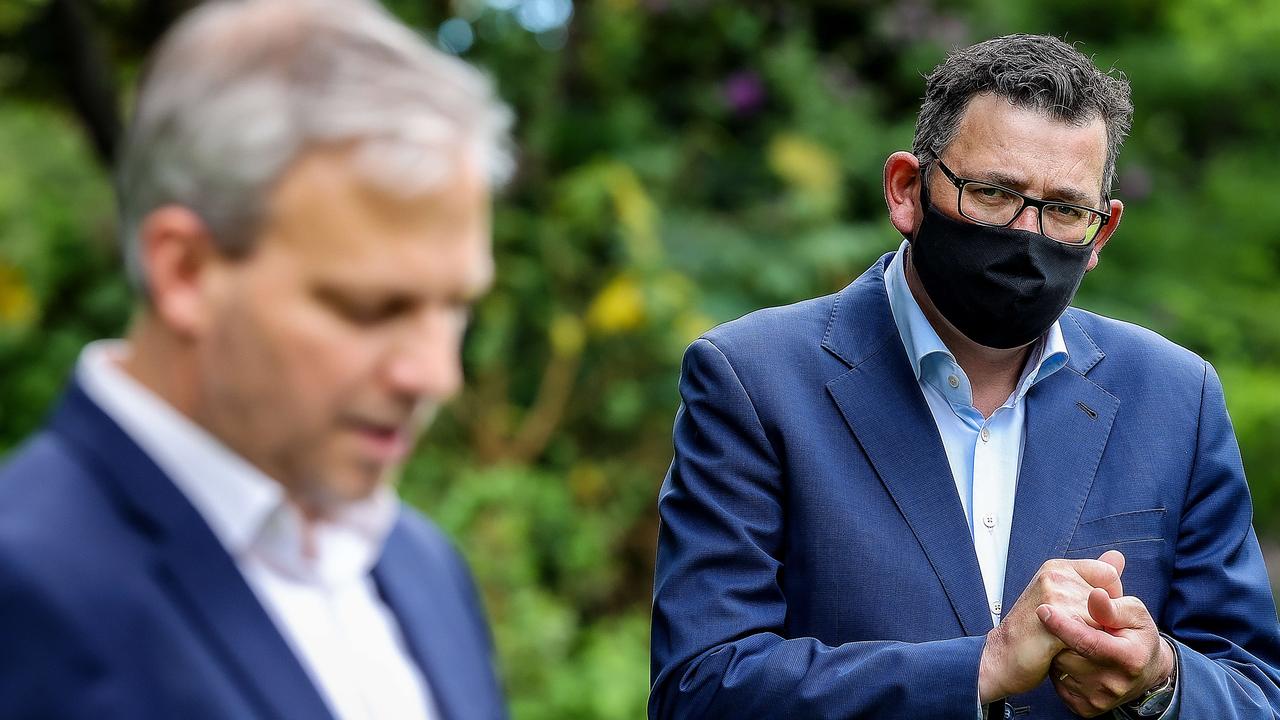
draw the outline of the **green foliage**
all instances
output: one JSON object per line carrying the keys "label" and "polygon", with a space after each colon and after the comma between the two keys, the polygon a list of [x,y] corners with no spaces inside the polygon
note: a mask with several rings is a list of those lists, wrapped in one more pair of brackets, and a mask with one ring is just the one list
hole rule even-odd
{"label": "green foliage", "polygon": [[111,196],[79,131],[61,111],[16,102],[0,104],[0,158],[5,158],[6,171],[0,174],[0,378],[0,447],[9,447],[38,425],[60,390],[83,344],[90,339],[118,334],[128,313],[129,297],[111,249]]}
{"label": "green foliage", "polygon": [[[613,0],[577,3],[568,36],[528,34],[506,13],[477,0],[451,6],[476,28],[476,43],[466,57],[488,69],[519,114],[520,172],[495,214],[498,284],[480,308],[465,351],[469,383],[406,469],[401,491],[455,537],[472,563],[490,612],[515,716],[520,720],[641,717],[647,689],[647,624],[656,524],[655,498],[667,465],[681,351],[699,332],[751,310],[837,290],[900,240],[885,219],[879,175],[886,154],[909,146],[922,80],[949,46],[1015,30],[1063,34],[1129,75],[1137,108],[1133,133],[1121,156],[1118,196],[1127,203],[1123,225],[1080,294],[1085,307],[1151,327],[1211,359],[1221,372],[1251,481],[1260,531],[1280,528],[1280,202],[1280,128],[1273,100],[1280,83],[1280,5],[1206,0],[1032,3],[1000,0],[833,3]],[[85,340],[120,332],[127,314],[127,298],[111,254],[108,186],[59,97],[23,86],[22,59],[0,44],[0,80],[35,97],[28,103],[0,99],[0,384],[0,447],[11,446],[36,425]],[[146,3],[115,0],[102,21],[127,81],[139,61],[128,40]],[[26,0],[0,16],[0,38],[37,14],[43,2]],[[410,2],[390,2],[392,9],[428,32],[445,19]]]}

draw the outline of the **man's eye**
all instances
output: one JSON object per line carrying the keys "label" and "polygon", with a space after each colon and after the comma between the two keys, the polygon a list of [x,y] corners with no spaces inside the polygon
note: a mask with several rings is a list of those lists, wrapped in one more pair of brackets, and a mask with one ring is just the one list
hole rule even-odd
{"label": "man's eye", "polygon": [[384,302],[356,302],[340,303],[335,306],[339,315],[352,324],[361,325],[374,325],[391,320],[398,316],[405,307],[403,303],[391,301]]}
{"label": "man's eye", "polygon": [[1009,193],[997,187],[975,185],[971,187],[971,192],[980,200],[988,202],[993,202],[1006,201],[1012,197]]}
{"label": "man's eye", "polygon": [[1057,215],[1060,219],[1069,220],[1079,220],[1084,214],[1082,210],[1069,206],[1056,205],[1049,206],[1051,213]]}

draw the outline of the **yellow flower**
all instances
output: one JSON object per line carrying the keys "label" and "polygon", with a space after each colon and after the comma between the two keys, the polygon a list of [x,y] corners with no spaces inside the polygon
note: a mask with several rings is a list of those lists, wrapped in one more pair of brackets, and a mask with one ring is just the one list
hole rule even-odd
{"label": "yellow flower", "polygon": [[36,308],[33,294],[18,269],[0,262],[0,325],[9,326],[25,325],[34,317]]}
{"label": "yellow flower", "polygon": [[624,274],[616,277],[603,288],[591,302],[587,312],[587,323],[593,329],[603,334],[615,334],[635,329],[643,323],[645,318],[645,300],[643,291],[634,278]]}
{"label": "yellow flower", "polygon": [[784,133],[774,137],[767,149],[767,160],[770,168],[783,180],[802,192],[813,195],[824,205],[834,200],[840,189],[842,174],[837,160],[827,148],[809,139],[790,133]]}
{"label": "yellow flower", "polygon": [[554,318],[549,329],[550,342],[554,353],[560,357],[574,356],[580,352],[585,342],[585,335],[582,323],[578,317],[570,314],[561,314]]}
{"label": "yellow flower", "polygon": [[606,186],[613,202],[622,231],[623,236],[633,260],[642,264],[657,260],[661,253],[656,231],[657,223],[657,208],[633,170],[625,164],[613,163],[606,175]]}

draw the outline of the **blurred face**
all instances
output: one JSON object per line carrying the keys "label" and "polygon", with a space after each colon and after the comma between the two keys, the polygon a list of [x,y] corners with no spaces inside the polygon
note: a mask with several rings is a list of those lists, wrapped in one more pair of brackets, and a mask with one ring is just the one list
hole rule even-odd
{"label": "blurred face", "polygon": [[196,345],[199,383],[195,419],[252,463],[286,486],[292,498],[311,514],[323,514],[336,504],[366,497],[406,455],[438,405],[461,385],[460,346],[471,303],[486,289],[492,276],[488,188],[480,171],[460,162],[447,185],[428,195],[405,199],[381,191],[353,171],[346,151],[312,151],[297,161],[274,188],[259,243],[246,259],[215,258],[204,283],[206,319]]}

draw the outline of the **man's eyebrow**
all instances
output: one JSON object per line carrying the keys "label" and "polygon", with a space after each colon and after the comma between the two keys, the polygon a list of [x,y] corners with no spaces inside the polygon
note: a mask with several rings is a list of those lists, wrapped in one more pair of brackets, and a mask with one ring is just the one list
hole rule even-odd
{"label": "man's eyebrow", "polygon": [[[1071,187],[1053,187],[1044,199],[1058,201],[1092,208],[1098,197]],[[1027,185],[1026,181],[997,170],[981,172],[972,179],[985,181],[1025,193]]]}

